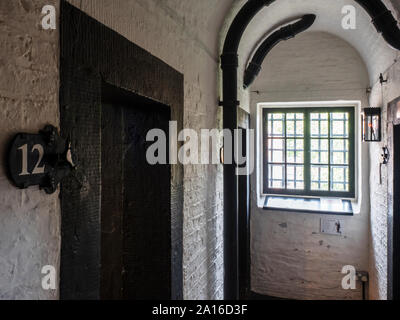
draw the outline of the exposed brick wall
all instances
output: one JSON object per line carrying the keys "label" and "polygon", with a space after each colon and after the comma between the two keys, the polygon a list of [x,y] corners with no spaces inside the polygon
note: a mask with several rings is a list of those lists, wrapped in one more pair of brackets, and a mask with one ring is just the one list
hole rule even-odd
{"label": "exposed brick wall", "polygon": [[[147,0],[124,1],[98,0],[74,1],[70,2],[183,73],[185,77],[185,126],[197,129],[218,127],[217,89],[216,78],[218,68],[217,35],[228,1],[213,3],[213,13],[202,9],[211,6],[203,1],[165,1]],[[18,131],[36,132],[48,122],[58,125],[59,121],[58,91],[59,87],[58,60],[58,31],[44,31],[40,29],[41,9],[46,4],[58,4],[59,0],[15,0],[0,2],[0,37],[1,45],[0,68],[2,76],[0,80],[0,97],[1,111],[6,116],[0,118],[0,147],[2,154],[9,138]],[[40,288],[40,267],[44,264],[59,265],[60,239],[60,210],[57,195],[47,196],[34,188],[24,191],[13,189],[5,177],[3,162],[1,158],[0,179],[0,213],[0,298],[58,298],[58,292],[43,292]],[[190,299],[223,298],[222,205],[222,166],[189,166],[185,168],[184,225],[184,297]]]}
{"label": "exposed brick wall", "polygon": [[6,177],[4,158],[10,138],[18,132],[36,133],[48,123],[58,126],[59,122],[58,101],[59,80],[58,73],[58,31],[43,30],[41,26],[42,7],[47,4],[54,4],[58,8],[58,0],[17,0],[9,1],[1,0],[0,5],[0,88],[0,199],[0,299],[57,299],[58,291],[44,291],[41,286],[41,268],[46,265],[52,265],[58,268],[60,244],[60,211],[57,193],[50,196],[34,187],[22,191],[13,187]]}
{"label": "exposed brick wall", "polygon": [[[222,20],[224,12],[218,18],[218,13],[225,8],[220,2],[210,1],[170,1],[148,0],[122,1],[100,0],[70,0],[69,2],[165,62],[183,74],[185,79],[184,88],[185,93],[184,104],[184,127],[198,130],[208,128],[216,128],[218,124],[217,89],[216,77],[218,68],[217,33],[219,28],[218,21]],[[184,168],[184,270],[184,299],[222,299],[223,294],[222,195],[222,165],[192,165]],[[209,5],[213,3],[213,12],[210,17]]]}
{"label": "exposed brick wall", "polygon": [[[357,290],[344,291],[340,285],[343,277],[341,273],[343,266],[350,265],[361,271],[368,271],[369,180],[368,145],[363,144],[361,152],[362,165],[360,173],[362,177],[362,188],[359,195],[362,201],[360,213],[352,217],[337,217],[298,213],[267,211],[257,208],[256,174],[252,175],[251,208],[251,287],[257,293],[291,299],[362,299],[361,286],[357,285]],[[282,43],[271,52],[263,65],[263,69],[253,85],[252,90],[259,90],[261,94],[252,93],[251,122],[253,129],[256,125],[256,103],[261,102],[319,101],[360,100],[364,107],[368,104],[366,89],[368,85],[368,75],[365,65],[357,52],[344,41],[327,33],[303,33],[290,41]],[[344,235],[340,237],[320,234],[320,218],[338,218],[344,221]]]}
{"label": "exposed brick wall", "polygon": [[383,107],[382,122],[382,129],[383,138],[381,143],[370,143],[370,191],[371,195],[370,250],[370,295],[371,299],[387,299],[387,270],[388,266],[387,253],[387,246],[388,242],[387,233],[387,217],[391,195],[389,193],[389,183],[392,183],[393,177],[387,166],[382,166],[382,185],[379,184],[379,164],[382,147],[387,146],[390,142],[391,137],[387,136],[388,123],[387,106],[391,101],[400,96],[400,63],[398,58],[397,61],[384,75],[385,79],[388,78],[388,83],[382,86],[378,81],[373,87],[370,98],[370,103],[371,107]]}
{"label": "exposed brick wall", "polygon": [[[61,91],[60,102],[62,134],[71,137],[72,148],[75,152],[77,165],[88,183],[88,188],[76,187],[75,178],[66,179],[63,184],[62,201],[62,230],[63,236],[61,256],[61,297],[67,299],[84,298],[97,299],[99,295],[100,233],[100,213],[99,200],[102,196],[100,176],[102,148],[106,153],[107,147],[101,141],[100,133],[101,123],[100,119],[102,98],[111,99],[111,103],[135,105],[139,102],[144,103],[141,99],[131,99],[129,93],[122,90],[110,89],[110,85],[118,88],[122,88],[170,107],[171,119],[176,121],[179,131],[183,126],[183,75],[117,33],[101,24],[73,6],[65,2],[62,6],[61,53]],[[171,271],[166,266],[163,271],[173,277],[171,292],[171,297],[178,299],[182,297],[182,247],[183,203],[182,199],[183,169],[181,165],[171,165],[171,174],[171,197],[168,191],[163,193],[171,200],[170,228],[162,228],[165,233],[158,234],[156,230],[154,236],[159,236],[164,245],[170,245],[169,249],[158,245],[158,250],[163,250],[163,257],[171,262]],[[129,181],[137,179],[130,175],[125,174],[123,180]],[[144,240],[149,231],[147,227],[142,226]],[[163,235],[171,236],[171,243],[162,240]],[[165,203],[165,198],[161,195],[159,201]],[[148,211],[143,213],[152,220]],[[126,236],[127,232],[124,224],[123,232]],[[159,192],[161,184],[154,191]],[[141,222],[135,226],[140,229]],[[102,81],[108,84],[102,86]],[[131,240],[136,245],[137,241]]]}

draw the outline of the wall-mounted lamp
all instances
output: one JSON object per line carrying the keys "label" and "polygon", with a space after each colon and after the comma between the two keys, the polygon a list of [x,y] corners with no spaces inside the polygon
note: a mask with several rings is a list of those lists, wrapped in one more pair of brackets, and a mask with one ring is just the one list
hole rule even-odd
{"label": "wall-mounted lamp", "polygon": [[368,142],[381,142],[381,108],[364,108],[362,116],[363,141]]}

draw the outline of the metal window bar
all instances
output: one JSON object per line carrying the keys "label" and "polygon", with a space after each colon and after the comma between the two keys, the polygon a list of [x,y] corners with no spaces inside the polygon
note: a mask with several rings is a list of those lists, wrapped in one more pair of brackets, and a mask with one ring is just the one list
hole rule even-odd
{"label": "metal window bar", "polygon": [[284,117],[283,126],[283,130],[285,139],[284,142],[284,163],[285,161],[283,180],[284,178],[284,189],[287,189],[287,125],[286,123],[287,119],[287,115],[285,112],[283,119]]}
{"label": "metal window bar", "polygon": [[332,177],[331,174],[331,139],[330,139],[332,135],[331,132],[331,113],[329,113],[328,116],[328,164],[329,162],[328,167],[328,189],[330,193],[332,191],[331,184]]}

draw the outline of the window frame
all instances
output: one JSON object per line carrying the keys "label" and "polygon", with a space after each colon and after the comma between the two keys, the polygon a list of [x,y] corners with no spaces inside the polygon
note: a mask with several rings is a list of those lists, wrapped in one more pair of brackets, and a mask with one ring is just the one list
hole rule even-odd
{"label": "window frame", "polygon": [[[356,108],[354,105],[342,106],[329,105],[323,106],[309,106],[305,105],[289,107],[283,106],[278,107],[268,106],[263,106],[261,110],[262,138],[262,149],[261,153],[262,157],[262,181],[261,186],[263,195],[298,196],[307,197],[320,197],[350,199],[354,199],[356,195],[356,139],[356,131],[355,112]],[[311,171],[311,140],[313,139],[311,135],[310,114],[315,112],[322,113],[328,113],[329,129],[328,137],[329,145],[328,153],[329,157],[328,168],[329,166],[329,176],[331,173],[331,154],[330,150],[332,141],[331,134],[330,113],[335,112],[345,112],[349,113],[349,138],[345,138],[349,140],[349,191],[344,192],[336,191],[317,191],[311,190],[311,181],[310,177]],[[268,138],[268,115],[273,113],[304,113],[304,190],[294,190],[269,188],[268,173]],[[285,135],[284,140],[288,139],[285,127]],[[331,179],[329,179],[329,189],[331,189]],[[287,174],[285,171],[285,180],[287,180]],[[284,149],[286,155],[287,148]]]}

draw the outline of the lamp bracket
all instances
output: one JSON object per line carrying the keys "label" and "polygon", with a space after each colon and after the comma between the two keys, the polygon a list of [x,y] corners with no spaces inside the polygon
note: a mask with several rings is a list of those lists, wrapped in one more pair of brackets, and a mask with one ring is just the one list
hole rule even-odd
{"label": "lamp bracket", "polygon": [[384,79],[383,75],[381,72],[379,79],[381,85],[383,85],[383,84],[388,82],[388,78]]}
{"label": "lamp bracket", "polygon": [[382,150],[381,158],[381,162],[383,165],[387,165],[389,163],[390,157],[390,153],[388,147],[383,147]]}

